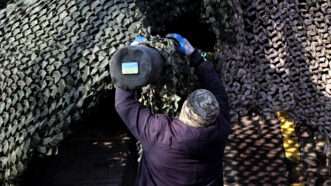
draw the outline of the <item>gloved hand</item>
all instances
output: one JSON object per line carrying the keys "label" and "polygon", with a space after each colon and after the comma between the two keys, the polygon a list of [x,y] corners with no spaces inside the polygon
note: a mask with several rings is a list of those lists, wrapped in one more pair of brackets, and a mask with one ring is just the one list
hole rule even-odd
{"label": "gloved hand", "polygon": [[177,47],[177,51],[183,55],[188,56],[190,56],[195,50],[194,48],[187,39],[179,34],[175,33],[174,33],[167,34],[166,38],[175,39],[173,40],[177,41],[178,45]]}
{"label": "gloved hand", "polygon": [[143,35],[140,35],[136,36],[132,43],[131,42],[130,46],[134,46],[148,42],[147,41],[147,40]]}

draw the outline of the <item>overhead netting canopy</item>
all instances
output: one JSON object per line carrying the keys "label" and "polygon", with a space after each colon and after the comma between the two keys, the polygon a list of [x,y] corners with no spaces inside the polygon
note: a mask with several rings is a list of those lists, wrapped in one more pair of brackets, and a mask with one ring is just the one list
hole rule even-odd
{"label": "overhead netting canopy", "polygon": [[[32,155],[38,153],[47,155],[56,153],[56,147],[66,134],[69,125],[77,121],[96,105],[96,100],[103,90],[113,88],[109,74],[109,62],[112,55],[118,48],[126,45],[138,34],[144,34],[150,41],[150,45],[158,48],[167,60],[160,84],[143,87],[140,100],[154,111],[173,115],[177,114],[181,103],[189,93],[197,87],[196,78],[187,61],[176,53],[170,40],[161,38],[168,32],[179,32],[188,37],[195,47],[208,51],[215,66],[225,83],[231,107],[232,121],[245,128],[235,127],[225,156],[225,182],[247,184],[240,181],[252,174],[248,171],[259,172],[285,170],[283,162],[280,131],[277,122],[273,122],[276,111],[288,112],[295,120],[298,125],[310,128],[324,139],[331,139],[331,0],[296,0],[292,1],[278,0],[250,0],[246,1],[234,0],[203,0],[195,1],[187,0],[173,1],[157,0],[151,1],[141,0],[22,0],[5,4],[0,13],[0,182],[4,185],[12,185],[25,168],[27,162]],[[241,164],[245,158],[238,159],[239,149],[250,145],[249,141],[261,139],[258,144],[267,144],[266,148],[276,149],[265,161],[263,165],[257,165],[254,170],[245,168],[251,163]],[[252,110],[257,110],[264,127],[269,126],[274,130],[265,129],[254,138],[242,138],[239,134],[246,135],[257,129],[240,121],[249,116]],[[286,184],[286,174],[275,173],[268,175],[260,174],[266,179],[250,178],[250,184]],[[263,161],[264,155],[257,153],[255,158]],[[230,172],[237,167],[239,172]],[[249,124],[260,123],[255,120]],[[269,165],[269,169],[261,170]]]}

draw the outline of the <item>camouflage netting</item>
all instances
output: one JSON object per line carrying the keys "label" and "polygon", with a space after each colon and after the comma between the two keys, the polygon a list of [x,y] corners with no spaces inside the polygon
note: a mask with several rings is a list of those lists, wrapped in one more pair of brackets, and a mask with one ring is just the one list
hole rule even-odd
{"label": "camouflage netting", "polygon": [[[175,30],[177,20],[188,18],[187,22],[193,21],[206,26],[209,32],[214,34],[216,42],[208,47],[216,68],[225,81],[231,107],[232,122],[236,122],[248,114],[251,109],[257,109],[266,121],[273,121],[275,111],[286,111],[292,115],[300,125],[308,125],[318,131],[324,137],[330,138],[331,130],[331,61],[331,0],[270,1],[254,0],[245,1],[233,0],[222,1],[216,0],[193,1],[189,0],[172,1],[156,0],[152,1],[138,0],[39,0],[29,0],[7,5],[0,13],[0,181],[6,185],[14,184],[17,176],[22,173],[28,160],[34,153],[49,154],[56,153],[56,146],[63,138],[69,125],[78,120],[95,105],[98,95],[104,90],[113,88],[109,77],[108,66],[111,57],[117,48],[128,44],[131,39],[139,33],[147,35],[153,46],[160,49],[167,60],[167,66],[160,84],[142,88],[140,101],[149,106],[156,112],[164,112],[175,115],[181,103],[188,93],[198,86],[192,69],[187,65],[187,61],[175,53],[172,42],[152,35],[163,35],[167,32]],[[234,137],[226,151],[236,152],[245,139],[233,141]],[[279,179],[266,178],[264,184],[271,180],[283,185],[286,175],[277,175]],[[280,136],[274,135],[277,140],[269,142],[278,148]],[[277,128],[277,122],[267,122],[273,128]],[[225,176],[231,184],[233,179],[229,173]],[[201,44],[189,38],[197,48]],[[197,35],[201,38],[214,38],[207,36]],[[234,166],[225,162],[225,167]],[[249,174],[234,174],[245,177]],[[272,165],[281,164],[281,160]],[[277,165],[272,169],[277,170]]]}
{"label": "camouflage netting", "polygon": [[[285,182],[277,172],[277,167],[271,168],[280,156],[275,156],[273,163],[263,169],[263,163],[268,162],[268,158],[261,158],[259,163],[255,158],[259,156],[259,151],[254,150],[255,143],[259,143],[263,146],[272,146],[278,143],[277,130],[279,130],[279,122],[273,122],[275,111],[286,111],[293,117],[298,125],[301,148],[301,161],[298,169],[300,176],[294,180],[310,185],[316,184],[320,185],[331,176],[331,172],[327,170],[328,159],[331,160],[330,147],[326,142],[331,136],[331,94],[330,90],[331,84],[331,2],[327,0],[315,1],[232,1],[235,14],[234,22],[237,44],[233,46],[224,46],[222,53],[224,64],[224,75],[232,110],[232,121],[242,120],[243,116],[248,115],[251,110],[258,110],[264,120],[269,121],[274,128],[274,132],[262,135],[259,128],[260,134],[253,128],[249,129],[245,124],[239,123],[230,137],[230,142],[225,153],[225,168],[235,170],[232,174],[224,171],[226,183],[238,183],[246,186],[248,178],[251,184],[260,185],[288,185],[290,181]],[[301,128],[307,125],[320,136],[318,140],[311,135],[308,140],[303,138]],[[318,152],[312,147],[319,141]],[[280,152],[275,145],[270,152]],[[247,162],[240,154],[246,155],[251,161]],[[260,127],[264,125],[251,122],[253,126]],[[290,177],[289,172],[284,172],[283,177]],[[256,165],[258,171],[252,170],[252,165]],[[264,175],[263,171],[267,171],[269,175]],[[249,134],[257,134],[254,138]],[[269,135],[276,141],[270,140]],[[247,135],[244,139],[240,137]]]}
{"label": "camouflage netting", "polygon": [[241,119],[233,124],[233,132],[229,137],[229,142],[225,150],[224,165],[225,163],[224,172],[224,182],[228,185],[289,185],[289,172],[282,145],[283,142],[281,136],[281,132],[279,126],[279,122],[275,116],[275,114],[269,113],[273,117],[268,119],[261,114],[252,112],[245,116],[240,118]]}

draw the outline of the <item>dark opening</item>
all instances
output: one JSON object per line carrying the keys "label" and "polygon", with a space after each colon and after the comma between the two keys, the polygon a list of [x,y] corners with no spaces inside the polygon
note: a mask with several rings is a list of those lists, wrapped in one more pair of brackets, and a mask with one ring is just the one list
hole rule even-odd
{"label": "dark opening", "polygon": [[102,186],[109,185],[115,185],[126,186],[133,185],[135,179],[137,163],[137,158],[135,140],[129,133],[114,109],[114,92],[107,92],[100,96],[100,104],[93,108],[85,118],[81,122],[73,124],[70,128],[72,132],[59,146],[59,152],[57,156],[43,157],[34,156],[28,166],[22,178],[21,186],[64,186],[89,185],[98,185]]}
{"label": "dark opening", "polygon": [[152,34],[155,35],[160,35],[164,37],[169,33],[178,33],[182,35],[188,39],[195,48],[198,48],[204,51],[210,51],[210,52],[214,51],[217,41],[215,33],[212,31],[212,27],[209,24],[201,22],[199,17],[198,17],[194,15],[181,15],[183,16],[177,18],[170,22],[165,22],[164,24],[164,28],[162,31],[158,30],[153,30],[152,28]]}
{"label": "dark opening", "polygon": [[143,25],[150,30],[152,35],[159,35],[163,37],[170,33],[178,33],[182,35],[188,39],[196,49],[197,48],[201,49],[205,51],[213,52],[217,43],[217,38],[212,26],[205,21],[207,21],[204,17],[203,1],[200,0],[196,1],[187,0],[175,1],[167,1],[155,0],[151,1],[141,0],[137,0],[136,3],[137,7],[144,16]]}

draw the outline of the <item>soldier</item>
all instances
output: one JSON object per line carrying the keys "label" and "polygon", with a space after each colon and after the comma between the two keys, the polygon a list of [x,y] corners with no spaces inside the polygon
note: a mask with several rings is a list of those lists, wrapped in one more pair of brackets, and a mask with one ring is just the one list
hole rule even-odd
{"label": "soldier", "polygon": [[[139,168],[135,186],[215,186],[223,185],[222,175],[223,169],[222,164],[225,142],[230,132],[229,109],[227,98],[224,87],[212,64],[204,59],[198,50],[194,49],[187,39],[178,34],[170,34],[166,36],[173,39],[178,42],[177,51],[182,54],[189,57],[191,66],[193,66],[203,89],[196,90],[190,94],[182,106],[179,116],[174,118],[161,114],[152,114],[149,109],[143,107],[137,100],[134,95],[134,91],[125,90],[117,87],[115,97],[115,107],[121,118],[135,138],[142,143],[143,151],[143,156]],[[133,42],[134,46],[143,43],[144,38],[139,37]],[[134,52],[127,52],[131,55],[135,55]]]}

